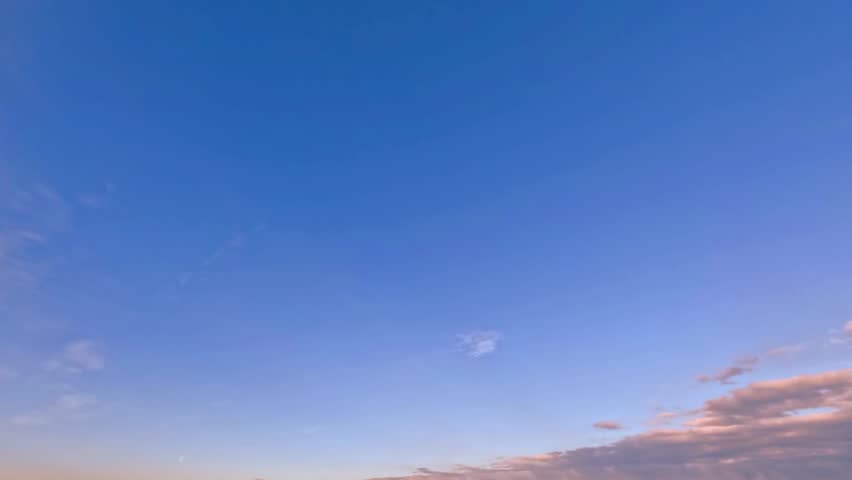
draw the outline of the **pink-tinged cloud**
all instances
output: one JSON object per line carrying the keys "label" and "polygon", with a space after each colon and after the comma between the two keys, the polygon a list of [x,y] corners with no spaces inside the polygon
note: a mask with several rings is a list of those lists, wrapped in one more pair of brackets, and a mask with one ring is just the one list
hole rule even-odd
{"label": "pink-tinged cloud", "polygon": [[700,383],[718,382],[721,384],[732,384],[732,378],[743,375],[752,371],[752,368],[737,366],[732,366],[712,375],[703,375],[696,378]]}
{"label": "pink-tinged cloud", "polygon": [[844,329],[845,333],[850,336],[852,336],[852,321],[848,321],[845,326]]}
{"label": "pink-tinged cloud", "polygon": [[594,428],[605,430],[621,430],[625,428],[623,424],[619,422],[610,420],[606,420],[602,421],[599,421],[593,424]]}
{"label": "pink-tinged cloud", "polygon": [[420,469],[410,476],[395,477],[391,480],[724,480],[849,480],[852,469],[852,369],[751,384],[723,397],[707,401],[685,428],[653,430],[603,446],[509,458],[482,468],[464,467],[443,471]]}

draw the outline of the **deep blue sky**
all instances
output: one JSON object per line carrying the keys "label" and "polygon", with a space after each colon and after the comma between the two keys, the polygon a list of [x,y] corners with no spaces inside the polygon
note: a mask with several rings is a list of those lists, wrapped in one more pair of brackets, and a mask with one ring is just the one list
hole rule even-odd
{"label": "deep blue sky", "polygon": [[[217,469],[286,478],[354,478],[404,471],[412,465],[464,463],[599,443],[618,437],[592,429],[594,421],[613,417],[638,431],[657,408],[688,408],[719,389],[692,380],[749,352],[818,339],[850,317],[852,141],[852,6],[847,2],[209,2],[12,2],[0,6],[0,167],[4,236],[1,359],[20,381],[44,359],[85,338],[108,362],[93,375],[75,375],[74,390],[95,394],[100,411],[84,424],[49,420],[51,430],[17,432],[21,454],[62,449],[83,430],[79,456],[104,450],[168,473],[179,456],[194,459],[195,472]],[[770,364],[754,376],[816,370],[839,362],[832,352],[819,351],[796,365]],[[33,387],[17,387],[0,412],[9,417],[28,404],[50,403],[51,394]],[[458,336],[477,332],[487,352],[474,358]]]}

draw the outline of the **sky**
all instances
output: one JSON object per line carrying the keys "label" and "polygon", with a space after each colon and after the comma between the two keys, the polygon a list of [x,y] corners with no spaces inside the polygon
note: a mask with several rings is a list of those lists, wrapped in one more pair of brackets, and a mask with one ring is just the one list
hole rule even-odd
{"label": "sky", "polygon": [[0,480],[212,479],[425,480],[845,480],[852,467],[852,158],[852,4],[845,2],[504,1],[78,2],[0,0]]}

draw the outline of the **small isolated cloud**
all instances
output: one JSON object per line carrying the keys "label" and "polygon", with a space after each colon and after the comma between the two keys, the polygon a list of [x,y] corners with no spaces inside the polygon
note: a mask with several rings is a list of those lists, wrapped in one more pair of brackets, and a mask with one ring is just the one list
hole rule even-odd
{"label": "small isolated cloud", "polygon": [[849,321],[845,324],[844,331],[848,336],[852,336],[852,321]]}
{"label": "small isolated cloud", "polygon": [[599,421],[593,424],[593,427],[598,429],[605,430],[622,430],[626,427],[621,423],[617,421],[607,420]]}
{"label": "small isolated cloud", "polygon": [[44,366],[46,370],[77,374],[89,371],[95,371],[102,370],[105,365],[105,357],[96,343],[90,340],[79,340],[66,345],[60,358],[47,361]]}
{"label": "small isolated cloud", "polygon": [[735,377],[740,376],[752,371],[752,369],[747,367],[733,366],[724,369],[716,374],[708,375],[702,375],[696,378],[701,383],[718,382],[723,385],[734,384],[731,380]]}
{"label": "small isolated cloud", "polygon": [[458,340],[459,346],[469,357],[477,358],[492,353],[496,350],[498,343],[502,338],[501,333],[494,331],[474,331],[458,335]]}

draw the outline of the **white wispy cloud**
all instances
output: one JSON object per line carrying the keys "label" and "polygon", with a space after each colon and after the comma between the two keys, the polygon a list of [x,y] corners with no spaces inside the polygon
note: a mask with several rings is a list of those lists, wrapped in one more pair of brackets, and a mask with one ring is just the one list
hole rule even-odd
{"label": "white wispy cloud", "polygon": [[97,402],[97,398],[93,395],[77,393],[71,393],[67,394],[64,394],[59,397],[56,402],[56,407],[61,410],[65,411],[78,410],[85,407],[94,406]]}
{"label": "white wispy cloud", "polygon": [[14,426],[27,427],[43,426],[49,424],[50,420],[47,416],[39,414],[22,414],[13,416],[9,419],[9,423]]}
{"label": "white wispy cloud", "polygon": [[178,288],[185,287],[195,280],[198,276],[228,254],[229,252],[243,248],[250,237],[263,231],[267,228],[265,224],[258,224],[249,230],[236,232],[205,257],[201,261],[197,268],[183,271],[179,273],[176,278],[176,284]]}
{"label": "white wispy cloud", "polygon": [[56,422],[75,418],[79,418],[89,412],[98,405],[97,397],[92,394],[76,393],[63,393],[49,406],[26,413],[14,415],[8,419],[11,425],[22,427],[29,427],[44,426]]}
{"label": "white wispy cloud", "polygon": [[45,370],[76,374],[88,371],[95,371],[102,370],[105,366],[105,357],[97,343],[91,340],[80,340],[69,343],[65,346],[60,357],[50,360],[44,364]]}
{"label": "white wispy cloud", "polygon": [[72,210],[68,202],[56,191],[45,184],[20,181],[0,165],[0,307],[12,308],[12,305],[36,291],[41,284],[42,279],[50,273],[53,265],[53,258],[45,254],[52,238],[58,234],[67,230],[70,226]]}
{"label": "white wispy cloud", "polygon": [[459,348],[469,356],[476,358],[484,356],[493,353],[497,348],[498,344],[502,339],[502,334],[496,331],[486,330],[488,331],[473,331],[457,335]]}
{"label": "white wispy cloud", "polygon": [[842,328],[838,329],[833,329],[829,331],[829,337],[827,341],[829,345],[843,345],[852,344],[852,321],[848,321]]}

